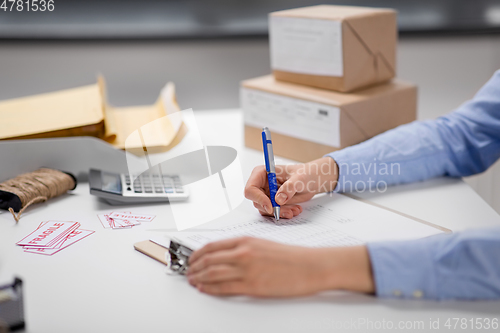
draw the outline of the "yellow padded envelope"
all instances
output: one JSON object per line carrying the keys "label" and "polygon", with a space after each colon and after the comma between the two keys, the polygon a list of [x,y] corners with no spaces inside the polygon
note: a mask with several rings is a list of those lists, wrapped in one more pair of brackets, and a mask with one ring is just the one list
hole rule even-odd
{"label": "yellow padded envelope", "polygon": [[102,136],[104,132],[104,121],[103,104],[99,85],[95,84],[78,88],[4,101],[0,103],[0,139],[17,139],[51,137],[81,135]]}
{"label": "yellow padded envelope", "polygon": [[[107,105],[104,79],[100,76],[96,84],[77,88],[0,102],[0,140],[11,139],[26,139],[77,136],[94,136],[105,140],[117,148],[130,151],[143,150],[144,140],[126,140],[131,134],[140,129],[142,134],[147,140],[148,148],[167,150],[177,144],[185,133],[187,128],[182,124],[180,114],[176,117],[170,116],[180,110],[175,98],[175,86],[169,82],[162,91],[158,100],[154,105],[118,108]],[[171,119],[179,119],[175,123]]]}

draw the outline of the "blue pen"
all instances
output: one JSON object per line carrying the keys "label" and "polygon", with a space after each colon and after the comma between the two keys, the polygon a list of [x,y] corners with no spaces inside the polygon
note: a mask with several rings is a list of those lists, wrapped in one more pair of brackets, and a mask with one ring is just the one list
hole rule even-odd
{"label": "blue pen", "polygon": [[264,154],[269,187],[270,193],[270,197],[273,208],[274,216],[277,222],[279,221],[280,213],[280,205],[277,204],[275,200],[276,193],[278,189],[275,167],[274,157],[270,130],[265,126],[262,131],[262,138]]}

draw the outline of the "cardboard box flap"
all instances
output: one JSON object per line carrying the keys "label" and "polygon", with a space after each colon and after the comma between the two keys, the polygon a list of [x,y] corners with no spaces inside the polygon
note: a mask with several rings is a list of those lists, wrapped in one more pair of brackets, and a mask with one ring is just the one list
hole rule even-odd
{"label": "cardboard box flap", "polygon": [[[346,101],[350,99],[355,100],[352,97],[345,94],[340,94],[347,96],[339,96],[338,93],[305,86],[298,85],[275,80],[272,75],[265,76],[243,81],[242,86],[246,88],[260,90],[300,99],[307,99],[312,101],[329,105],[338,106],[342,103],[344,97]],[[293,94],[290,93],[290,88],[293,89]],[[341,97],[341,100],[337,100],[337,97]]]}
{"label": "cardboard box flap", "polygon": [[54,132],[96,125],[104,121],[104,114],[102,106],[102,100],[98,84],[94,84],[77,88],[9,100],[0,102],[0,139],[8,139],[24,137],[50,132]]}
{"label": "cardboard box flap", "polygon": [[346,146],[354,144],[358,142],[366,140],[371,137],[363,128],[364,124],[360,124],[357,120],[356,116],[351,115],[349,112],[342,112],[340,116],[342,125],[343,134],[341,140],[341,145]]}
{"label": "cardboard box flap", "polygon": [[[350,105],[345,105],[342,116],[348,117],[363,134],[363,138],[369,138],[381,133],[386,129],[393,128],[397,126],[415,120],[415,107],[417,103],[416,96],[416,87],[408,83],[394,80],[393,82],[386,85],[391,89],[386,91],[377,86],[368,90],[370,98],[364,98],[354,107]],[[404,112],[394,112],[394,110],[414,110],[414,113]],[[342,145],[349,145],[357,142],[344,142],[343,140]],[[387,99],[387,94],[393,95]]]}
{"label": "cardboard box flap", "polygon": [[349,74],[344,78],[344,90],[351,90],[351,86],[356,82],[365,82],[374,81],[377,76],[375,65],[374,57],[371,51],[354,29],[349,25],[347,21],[344,21],[342,25],[343,30],[344,56],[344,65],[345,71]]}
{"label": "cardboard box flap", "polygon": [[391,67],[391,66],[388,62],[387,58],[385,57],[380,53],[376,55],[375,59],[375,63],[377,76],[377,80],[383,80],[389,78],[391,78],[395,76],[395,69]]}
{"label": "cardboard box flap", "polygon": [[401,89],[414,86],[399,80],[394,80],[389,84],[373,86],[364,90],[360,90],[350,93],[344,93],[295,84],[275,80],[272,75],[265,76],[243,81],[242,87],[260,90],[300,99],[304,99],[315,102],[335,106],[351,104],[367,98],[381,93],[394,91],[394,89]]}
{"label": "cardboard box flap", "polygon": [[[395,63],[395,50],[394,46],[397,41],[397,33],[396,12],[392,10],[388,10],[381,15],[370,15],[366,17],[355,17],[346,19],[345,26],[350,29],[357,39],[371,56],[374,64],[375,73],[378,78],[389,78],[395,75],[395,69],[390,65]],[[391,35],[391,39],[386,37]],[[379,37],[384,35],[386,38]]]}
{"label": "cardboard box flap", "polygon": [[305,18],[321,19],[332,20],[330,19],[341,20],[351,17],[371,15],[374,13],[395,12],[391,9],[366,7],[350,6],[322,5],[290,9],[271,13],[272,16],[283,16]]}

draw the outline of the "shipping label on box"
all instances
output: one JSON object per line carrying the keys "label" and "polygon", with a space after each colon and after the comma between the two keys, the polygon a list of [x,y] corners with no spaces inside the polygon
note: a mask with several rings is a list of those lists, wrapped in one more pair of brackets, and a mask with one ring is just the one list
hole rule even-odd
{"label": "shipping label on box", "polygon": [[273,132],[291,136],[301,139],[334,147],[340,147],[340,131],[339,127],[340,119],[340,109],[336,107],[290,97],[265,92],[253,89],[245,88],[241,88],[241,104],[244,111],[244,116],[245,124],[259,128],[267,127]]}
{"label": "shipping label on box", "polygon": [[327,20],[320,20],[305,18],[297,18],[274,16],[270,16],[269,21],[270,37],[271,59],[271,67],[276,70],[288,71],[297,73],[336,76],[343,76],[342,27],[341,21]]}
{"label": "shipping label on box", "polygon": [[298,161],[305,162],[318,158],[326,154],[361,142],[392,128],[415,120],[416,113],[417,90],[415,85],[397,80],[352,93],[342,93],[277,81],[271,75],[243,81],[241,89],[241,105],[244,112],[245,130],[245,146],[256,149],[262,149],[261,128],[267,126],[273,134],[273,150],[276,155]]}

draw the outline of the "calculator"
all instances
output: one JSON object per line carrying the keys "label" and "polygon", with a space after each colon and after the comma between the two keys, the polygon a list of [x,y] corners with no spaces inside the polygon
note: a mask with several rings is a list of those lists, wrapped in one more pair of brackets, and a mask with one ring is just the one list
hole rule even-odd
{"label": "calculator", "polygon": [[137,175],[115,173],[94,169],[90,169],[89,176],[90,194],[102,198],[111,204],[126,204],[183,201],[188,199],[189,195],[188,191],[183,185],[179,175],[168,175],[150,171]]}

